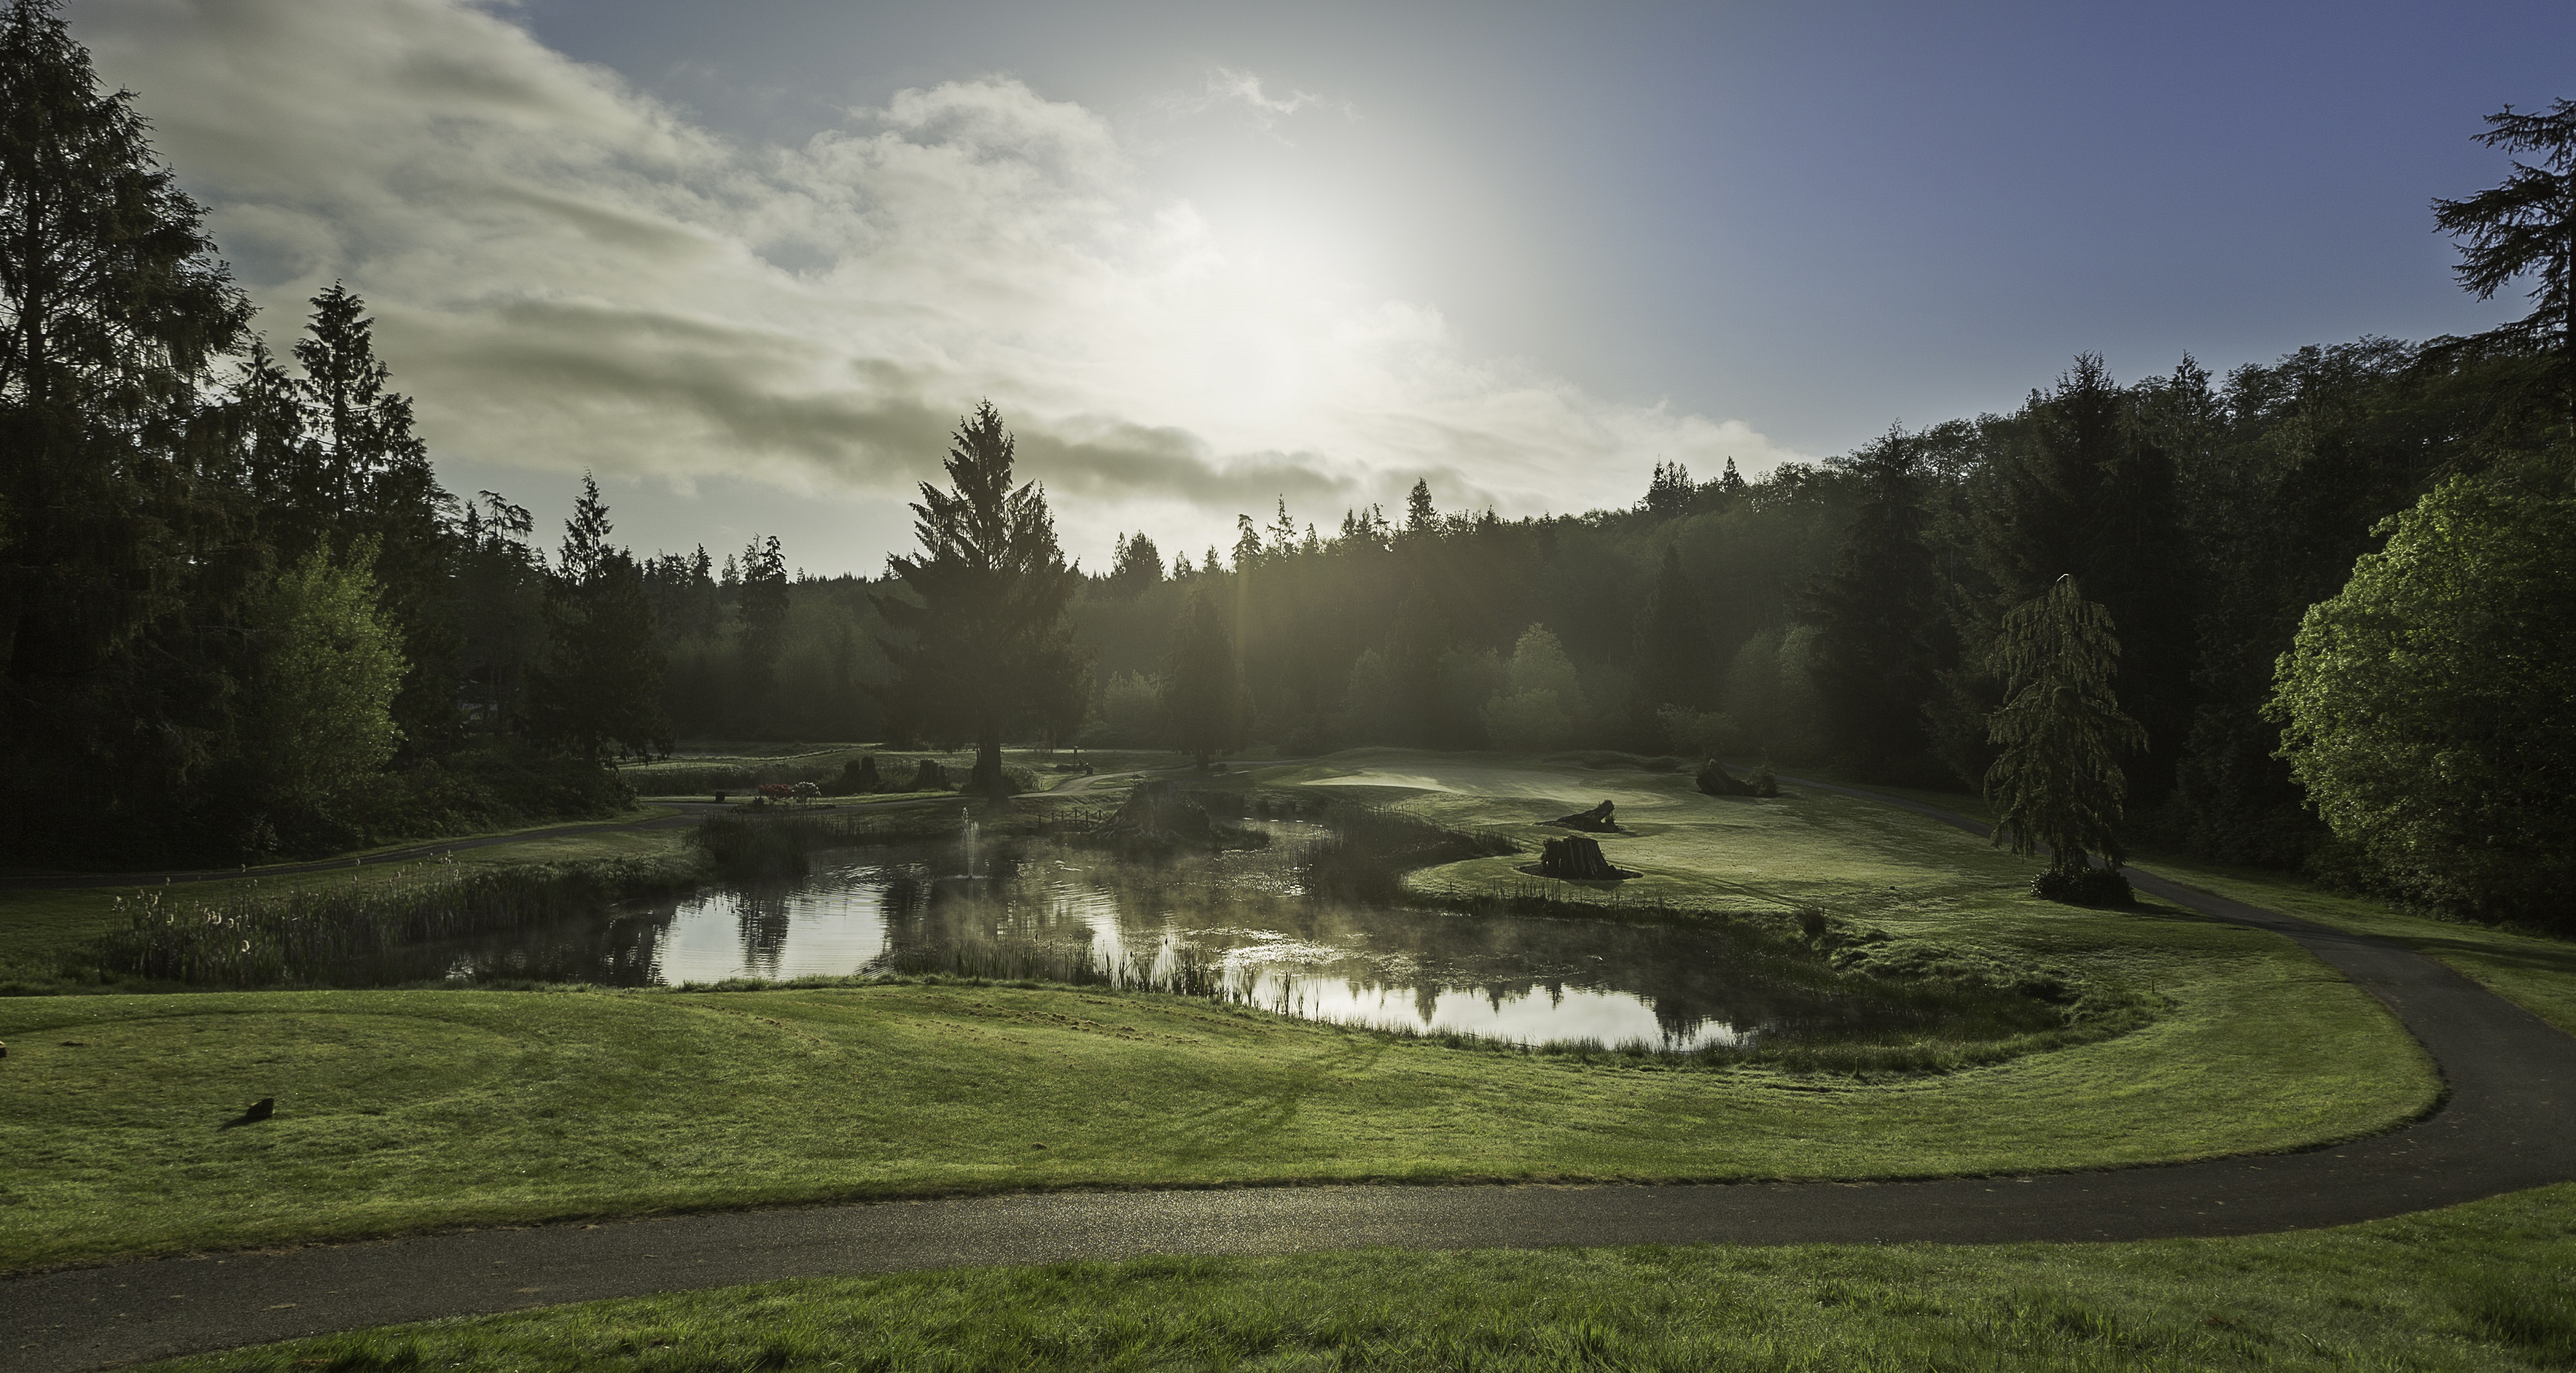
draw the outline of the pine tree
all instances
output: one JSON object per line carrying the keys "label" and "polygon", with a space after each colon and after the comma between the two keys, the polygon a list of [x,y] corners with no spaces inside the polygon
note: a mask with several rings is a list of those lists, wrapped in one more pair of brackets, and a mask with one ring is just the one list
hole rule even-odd
{"label": "pine tree", "polygon": [[437,481],[423,441],[415,433],[411,399],[390,388],[390,369],[373,352],[372,323],[359,296],[338,282],[313,298],[305,336],[292,349],[305,375],[291,384],[301,410],[302,457],[290,484],[281,547],[292,557],[319,546],[344,551],[359,540],[371,540],[379,550],[374,565],[377,586],[410,669],[393,709],[412,752],[438,754],[461,742],[463,720],[457,706],[463,635],[452,580],[459,551],[446,522],[453,500]]}
{"label": "pine tree", "polygon": [[1426,478],[1418,478],[1407,497],[1404,533],[1419,537],[1436,532],[1438,521]]}
{"label": "pine tree", "polygon": [[2022,413],[2006,424],[1976,502],[1972,536],[1979,561],[1995,592],[1969,630],[1992,627],[1998,610],[2043,595],[2062,576],[2072,575],[2122,624],[2126,645],[2116,685],[2120,705],[2149,732],[2138,779],[2142,795],[2152,801],[2166,795],[2189,730],[2198,596],[2175,463],[2158,426],[2145,422],[2136,398],[2114,383],[2099,355],[2083,354],[2048,394],[2034,393]]}
{"label": "pine tree", "polygon": [[1164,580],[1165,571],[1159,549],[1147,535],[1140,532],[1131,537],[1122,535],[1115,545],[1116,554],[1108,581],[1117,594],[1130,597]]}
{"label": "pine tree", "polygon": [[740,651],[745,689],[754,699],[765,695],[775,687],[778,662],[783,648],[789,604],[789,579],[780,539],[773,535],[764,540],[756,536],[747,544],[740,561],[741,581],[736,606],[741,625]]}
{"label": "pine tree", "polygon": [[951,485],[945,491],[925,483],[914,509],[921,553],[889,558],[889,569],[910,594],[872,593],[870,601],[895,634],[882,642],[896,677],[881,693],[898,722],[944,737],[973,739],[979,756],[968,789],[997,798],[1003,791],[1000,751],[1004,731],[1040,720],[1057,702],[1078,698],[1086,664],[1071,639],[1065,612],[1078,583],[1058,545],[1043,490],[1035,483],[1014,485],[1015,445],[997,410],[986,401],[956,429],[944,466]]}
{"label": "pine tree", "polygon": [[595,481],[587,472],[560,549],[558,567],[547,591],[547,656],[530,684],[532,736],[584,760],[665,755],[672,747],[671,730],[659,704],[665,660],[657,639],[651,600],[633,556],[607,542],[613,527]]}
{"label": "pine tree", "polygon": [[1861,480],[1861,505],[1837,548],[1834,564],[1810,597],[1808,611],[1818,628],[1814,677],[1826,726],[1843,761],[1865,776],[1884,778],[1903,770],[1926,751],[1925,706],[1936,693],[1939,655],[1932,633],[1939,620],[1937,568],[1925,540],[1924,450],[1915,436],[1896,430],[1855,454],[1847,466]]}
{"label": "pine tree", "polygon": [[2491,148],[2540,154],[2537,166],[2515,160],[2513,174],[2500,185],[2463,200],[2435,199],[2433,206],[2439,230],[2465,239],[2455,277],[2481,301],[2526,276],[2533,281],[2527,295],[2536,308],[2527,316],[2490,333],[2487,337],[2539,350],[2552,358],[2572,416],[2576,416],[2576,101],[2561,98],[2545,114],[2516,113],[2510,105],[2485,119],[2489,129],[2475,140]]}
{"label": "pine tree", "polygon": [[2061,577],[2048,591],[2011,611],[2004,620],[1998,663],[2008,684],[2005,705],[1990,718],[1990,738],[2002,751],[1986,777],[1985,797],[1998,816],[1993,842],[2026,857],[2046,850],[2050,865],[2037,886],[2043,895],[2077,895],[2089,892],[2089,856],[2099,854],[2114,872],[2126,859],[2118,834],[2127,783],[2118,756],[2145,743],[2144,731],[2120,710],[2113,688],[2121,649],[2108,610],[2083,598],[2073,577]]}
{"label": "pine tree", "polygon": [[1686,512],[1691,504],[1696,488],[1685,465],[1677,462],[1669,464],[1659,461],[1655,466],[1643,504],[1645,511],[1656,516],[1669,517]]}
{"label": "pine tree", "polygon": [[1164,714],[1175,746],[1195,757],[1199,769],[1205,770],[1214,756],[1240,744],[1243,721],[1243,685],[1237,663],[1235,640],[1223,612],[1214,604],[1206,584],[1194,586],[1174,627],[1171,650],[1162,671]]}
{"label": "pine tree", "polygon": [[[202,229],[202,212],[155,157],[128,93],[101,93],[90,61],[49,0],[15,0],[0,11],[0,799],[0,850],[26,855],[62,844],[114,843],[128,862],[162,838],[158,823],[197,794],[228,731],[232,679],[240,672],[238,619],[264,563],[239,504],[212,477],[210,369],[242,340],[251,313]],[[53,799],[78,794],[85,803],[67,810]]]}

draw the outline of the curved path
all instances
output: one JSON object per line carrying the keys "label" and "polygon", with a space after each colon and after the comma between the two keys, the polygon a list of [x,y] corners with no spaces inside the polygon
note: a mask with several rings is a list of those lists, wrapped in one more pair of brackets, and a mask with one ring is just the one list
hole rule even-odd
{"label": "curved path", "polygon": [[[1872,1184],[1799,1183],[1678,1186],[1330,1187],[1057,1194],[703,1214],[599,1225],[480,1230],[335,1246],[133,1262],[0,1279],[0,1367],[59,1371],[401,1321],[785,1278],[942,1267],[1173,1254],[1279,1253],[1355,1246],[1448,1247],[1696,1243],[2085,1241],[2231,1235],[2358,1222],[2576,1178],[2576,1041],[2438,963],[2392,944],[2333,930],[2130,870],[2138,887],[2181,908],[2286,935],[2386,1003],[2437,1061],[2450,1089],[2436,1114],[2393,1133],[2313,1151],[2134,1169]],[[1985,826],[1931,806],[1820,782],[1798,784],[1889,803],[1983,834]]]}

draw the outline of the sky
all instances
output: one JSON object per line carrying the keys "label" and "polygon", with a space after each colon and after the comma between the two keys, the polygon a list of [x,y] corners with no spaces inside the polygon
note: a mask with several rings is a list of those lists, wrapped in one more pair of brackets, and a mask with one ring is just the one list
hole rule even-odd
{"label": "sky", "polygon": [[1847,451],[1889,428],[2010,409],[2088,350],[2127,380],[2194,358],[2219,372],[2312,343],[2476,331],[2523,311],[2457,291],[2427,203],[2494,183],[2507,164],[2471,141],[2485,113],[2576,94],[2576,5],[2552,4],[1125,4],[614,0],[71,0],[65,12],[108,83],[129,87],[282,353],[318,289],[343,280],[376,312],[378,342],[452,491],[500,490],[553,526],[589,470],[635,548],[725,552],[772,533],[805,571],[873,573],[911,541],[908,501],[964,412],[990,398],[1018,436],[1022,472],[1046,484],[1068,554],[1101,569],[1120,531],[1146,530],[1169,552],[1228,543],[1238,512],[1320,525],[1428,479],[1438,504],[1515,516],[1634,503],[1658,460],[1752,472]]}

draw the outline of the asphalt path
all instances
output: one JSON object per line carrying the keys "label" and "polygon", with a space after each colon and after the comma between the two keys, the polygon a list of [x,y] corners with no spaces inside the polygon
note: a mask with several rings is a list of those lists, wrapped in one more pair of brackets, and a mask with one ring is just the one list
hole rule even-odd
{"label": "asphalt path", "polygon": [[[1272,1254],[1363,1246],[1434,1248],[1570,1245],[2094,1241],[2247,1234],[2361,1222],[2576,1178],[2576,1041],[2434,961],[2386,942],[2329,929],[2129,868],[2139,889],[2201,917],[2283,934],[2385,1003],[2438,1063],[2448,1090],[2437,1112],[2396,1131],[2323,1149],[2155,1167],[1907,1182],[1628,1186],[1355,1186],[1067,1193],[699,1214],[616,1223],[478,1230],[268,1252],[233,1252],[63,1270],[0,1280],[0,1366],[65,1371],[381,1324],[768,1280],[973,1265],[1119,1259],[1154,1254]],[[1888,803],[1982,834],[1985,826],[1932,806],[1823,782],[1786,781]]]}

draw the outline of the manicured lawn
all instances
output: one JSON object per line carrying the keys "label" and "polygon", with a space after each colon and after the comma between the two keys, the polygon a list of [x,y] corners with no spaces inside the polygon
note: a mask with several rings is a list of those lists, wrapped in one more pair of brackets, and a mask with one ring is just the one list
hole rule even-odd
{"label": "manicured lawn", "polygon": [[[1634,837],[1611,836],[1613,860],[1644,870],[1672,902],[1777,912],[1740,895],[1753,886],[1895,934],[2142,990],[2158,1007],[2146,1024],[2113,1037],[1950,1073],[1872,1078],[1459,1049],[1316,1025],[1191,1000],[1056,989],[911,985],[734,993],[402,991],[31,997],[1,1000],[0,1174],[0,1266],[475,1223],[775,1202],[1078,1186],[1345,1180],[1864,1178],[2093,1167],[2294,1147],[2386,1129],[2430,1107],[2438,1086],[2423,1053],[2378,1005],[2284,940],[2167,911],[2079,912],[2019,896],[2019,867],[1968,836],[1870,803],[1812,796],[1752,804],[1698,797],[1683,779],[1407,755],[1388,766],[1432,785],[1381,793],[1454,822],[1499,824],[1615,795]],[[1437,891],[1530,884],[1501,859],[1420,874]],[[653,832],[551,841],[545,857],[594,856],[680,842]],[[54,947],[98,917],[65,907],[20,947]],[[215,1127],[262,1095],[279,1099],[278,1119],[235,1131]],[[500,848],[458,860],[511,861]]]}
{"label": "manicured lawn", "polygon": [[[760,1203],[1073,1186],[1389,1179],[1691,1179],[1893,1177],[2098,1166],[2279,1148],[2384,1129],[2428,1107],[2436,1086],[2419,1049],[2358,994],[2262,944],[2209,948],[2174,1012],[2133,1034],[1979,1069],[1881,1082],[1445,1048],[1178,998],[999,987],[911,986],[739,993],[410,991],[47,997],[0,1000],[0,1152],[12,1165],[0,1179],[0,1266],[477,1223]],[[229,1131],[221,1123],[262,1095],[278,1099],[276,1120]]]}
{"label": "manicured lawn", "polygon": [[1430,1253],[1368,1251],[1275,1258],[1190,1258],[802,1281],[615,1301],[334,1336],[156,1366],[190,1370],[473,1368],[478,1370],[832,1368],[907,1370],[1136,1369],[1666,1370],[2527,1369],[2576,1361],[2576,1309],[2565,1280],[2576,1261],[2576,1187],[2555,1187],[2407,1218],[2333,1230],[2237,1239],[2091,1245],[1583,1249]]}

